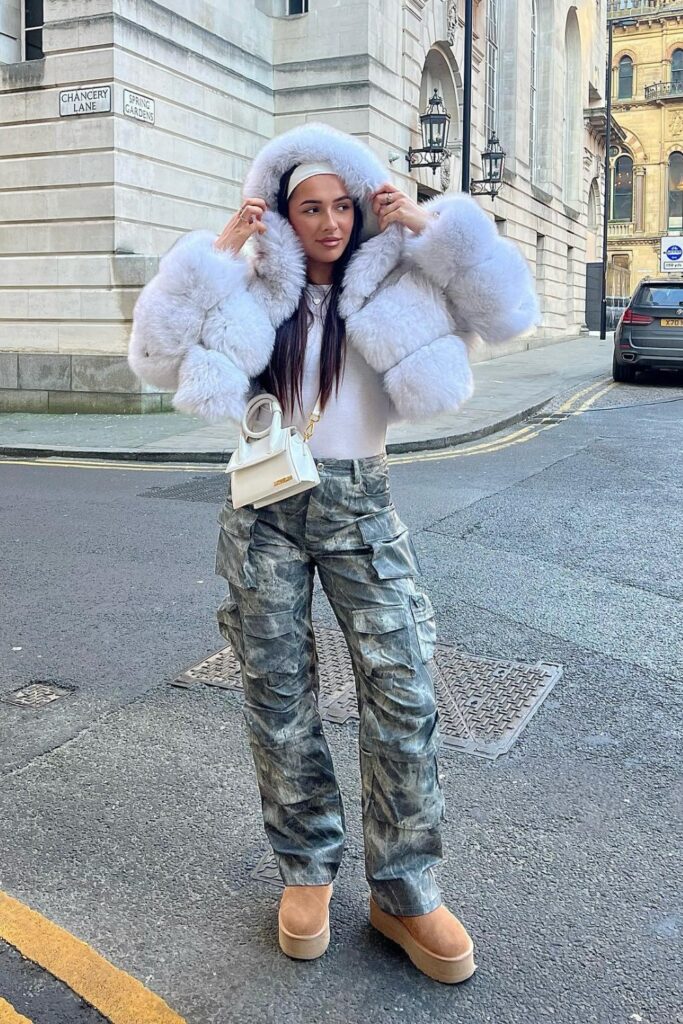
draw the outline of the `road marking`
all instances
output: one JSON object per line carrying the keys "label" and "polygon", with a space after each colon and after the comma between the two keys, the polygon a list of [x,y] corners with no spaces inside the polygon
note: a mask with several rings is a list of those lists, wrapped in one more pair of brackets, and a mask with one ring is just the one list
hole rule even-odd
{"label": "road marking", "polygon": [[600,390],[596,392],[576,410],[576,414],[581,414],[589,409],[592,405],[616,386],[615,382],[611,382]]}
{"label": "road marking", "polygon": [[[145,987],[137,980],[114,966],[87,944],[9,895],[0,890],[0,937],[24,956],[63,982],[113,1024],[188,1024],[185,1020],[174,1012],[160,997]],[[7,1024],[16,1024],[10,1016]],[[0,1024],[5,1023],[0,1010]]]}
{"label": "road marking", "polygon": [[0,458],[0,466],[5,464],[14,465],[38,466],[50,468],[75,468],[105,470],[124,470],[138,472],[188,472],[192,473],[203,472],[224,472],[224,464],[210,463],[206,464],[198,463],[185,464],[167,463],[139,465],[128,461],[104,460],[82,460],[62,458],[55,456],[30,459]]}
{"label": "road marking", "polygon": [[30,1019],[18,1013],[10,1003],[0,997],[0,1024],[32,1024]]}
{"label": "road marking", "polygon": [[582,389],[577,392],[564,402],[557,410],[558,413],[562,413],[572,411],[576,403],[585,395],[597,388],[603,387],[610,378],[603,378]]}
{"label": "road marking", "polygon": [[[54,468],[71,468],[137,472],[172,472],[200,474],[221,473],[225,471],[225,463],[182,463],[136,464],[126,460],[105,460],[47,456],[33,458],[0,458],[0,464],[35,466]],[[512,446],[532,440],[545,431],[559,425],[562,420],[541,425],[528,425],[492,440],[479,440],[459,445],[455,450],[441,449],[433,451],[412,452],[387,456],[389,463],[393,465],[467,457],[480,454],[492,454]],[[559,406],[555,414],[577,415],[584,411],[615,385],[611,378],[601,378],[573,394]],[[592,396],[579,405],[582,398],[592,392]]]}
{"label": "road marking", "polygon": [[[464,457],[479,454],[491,454],[534,439],[543,432],[559,426],[563,420],[559,419],[546,424],[529,426],[515,432],[485,443],[476,443],[463,445],[452,451],[443,451],[425,452],[414,455],[399,456],[389,456],[389,461],[393,464],[402,464],[419,461],[432,461]],[[588,408],[614,386],[613,381],[605,386],[606,377],[580,390],[564,402],[556,411],[555,415],[562,412],[569,416],[578,415]],[[591,391],[595,391],[594,395],[575,408],[576,402]]]}

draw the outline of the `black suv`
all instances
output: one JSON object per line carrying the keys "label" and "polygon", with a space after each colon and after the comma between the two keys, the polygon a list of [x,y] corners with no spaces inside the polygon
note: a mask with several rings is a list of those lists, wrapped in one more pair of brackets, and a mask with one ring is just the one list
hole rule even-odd
{"label": "black suv", "polygon": [[619,382],[634,382],[637,369],[658,368],[683,369],[683,278],[663,278],[641,279],[616,327],[614,338],[613,379]]}

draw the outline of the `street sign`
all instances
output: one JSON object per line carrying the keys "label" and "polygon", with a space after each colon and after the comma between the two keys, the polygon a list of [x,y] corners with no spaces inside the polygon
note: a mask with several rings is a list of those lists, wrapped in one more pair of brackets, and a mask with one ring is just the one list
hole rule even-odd
{"label": "street sign", "polygon": [[59,91],[60,116],[68,116],[86,114],[107,113],[111,112],[111,85],[104,86],[93,86]]}
{"label": "street sign", "polygon": [[661,239],[661,271],[675,271],[683,274],[683,237],[679,236],[666,236]]}
{"label": "street sign", "polygon": [[148,123],[153,125],[155,122],[155,101],[149,97],[124,89],[123,96],[123,109],[125,115]]}

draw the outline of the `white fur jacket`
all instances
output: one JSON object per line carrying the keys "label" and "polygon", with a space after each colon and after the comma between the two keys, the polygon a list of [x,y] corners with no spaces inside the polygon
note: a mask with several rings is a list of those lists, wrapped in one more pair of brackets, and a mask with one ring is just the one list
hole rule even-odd
{"label": "white fur jacket", "polygon": [[294,313],[306,280],[306,258],[298,237],[287,220],[275,211],[279,179],[286,170],[304,161],[329,160],[364,213],[363,241],[347,265],[338,307],[346,325],[347,339],[379,374],[401,420],[416,421],[457,409],[474,391],[466,343],[478,336],[494,344],[522,334],[538,323],[538,305],[530,271],[522,254],[512,243],[499,237],[494,225],[471,197],[456,193],[427,201],[423,209],[437,214],[418,235],[395,223],[380,232],[369,202],[370,193],[387,179],[387,172],[369,148],[353,137],[321,123],[308,123],[275,137],[257,154],[244,183],[244,195],[263,197],[270,208],[263,217],[267,232],[251,237],[248,257],[214,250],[215,233],[204,230],[192,231],[178,239],[160,261],[158,273],[142,290],[135,305],[128,364],[143,381],[174,393],[174,408],[213,421],[226,417],[240,421],[248,398],[257,390],[254,379],[269,363],[277,327]]}

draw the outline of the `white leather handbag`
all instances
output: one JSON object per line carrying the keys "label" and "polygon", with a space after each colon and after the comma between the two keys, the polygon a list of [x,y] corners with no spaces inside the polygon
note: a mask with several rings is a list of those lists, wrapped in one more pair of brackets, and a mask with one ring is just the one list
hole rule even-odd
{"label": "white leather handbag", "polygon": [[[282,429],[282,408],[276,396],[264,392],[251,399],[244,412],[238,446],[232,454],[225,472],[232,473],[231,488],[231,499],[234,508],[249,504],[256,508],[273,503],[315,486],[320,480],[315,460],[307,442],[312,436],[314,425],[320,418],[319,397],[303,436],[295,425]],[[248,421],[257,408],[267,404],[273,409],[271,423],[264,429],[259,431],[250,429]]]}

